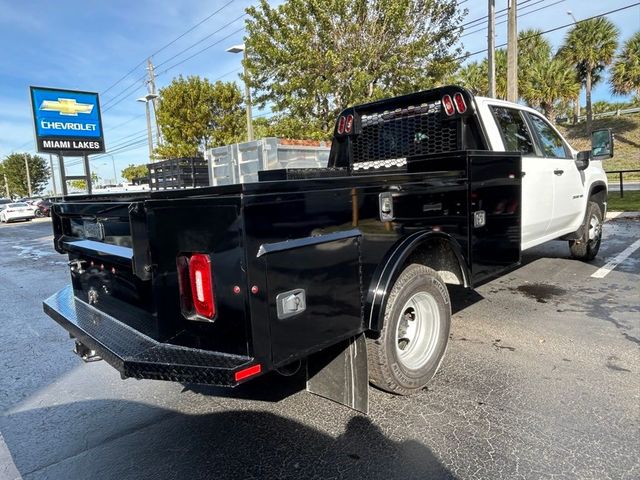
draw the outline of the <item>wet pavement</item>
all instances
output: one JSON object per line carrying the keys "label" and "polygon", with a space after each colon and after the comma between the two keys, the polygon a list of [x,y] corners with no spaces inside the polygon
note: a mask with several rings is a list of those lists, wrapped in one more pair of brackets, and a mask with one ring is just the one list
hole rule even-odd
{"label": "wet pavement", "polygon": [[450,346],[439,374],[425,391],[410,397],[398,397],[370,388],[371,415],[364,416],[298,389],[296,379],[268,375],[233,391],[152,381],[121,380],[118,373],[102,361],[84,365],[71,351],[69,336],[42,312],[41,301],[69,282],[65,258],[53,251],[48,220],[0,226],[0,460],[0,479],[71,479],[224,478],[509,479],[637,479],[640,472],[640,249],[603,278],[591,278],[592,273],[640,237],[640,219],[620,218],[606,223],[602,252],[590,265],[570,260],[566,242],[553,242],[523,253],[523,267],[474,291],[453,291],[454,313]]}

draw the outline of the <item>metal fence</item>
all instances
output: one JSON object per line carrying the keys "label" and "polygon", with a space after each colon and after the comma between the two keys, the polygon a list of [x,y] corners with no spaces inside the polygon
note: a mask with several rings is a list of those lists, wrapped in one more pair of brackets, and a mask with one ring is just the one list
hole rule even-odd
{"label": "metal fence", "polygon": [[619,186],[620,198],[624,197],[624,181],[623,176],[625,173],[640,172],[640,169],[627,169],[625,170],[619,170],[607,171],[604,173],[611,174],[618,174],[619,176]]}
{"label": "metal fence", "polygon": [[[640,113],[640,107],[633,107],[635,108],[619,109],[614,111],[595,113],[593,113],[593,119],[612,117],[624,115]],[[563,116],[556,119],[558,123],[568,123],[572,119]],[[577,117],[578,121],[586,121],[586,115],[581,115]]]}

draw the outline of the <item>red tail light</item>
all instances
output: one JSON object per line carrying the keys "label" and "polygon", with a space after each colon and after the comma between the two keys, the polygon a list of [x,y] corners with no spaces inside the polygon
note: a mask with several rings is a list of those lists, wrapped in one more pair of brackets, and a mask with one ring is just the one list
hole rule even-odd
{"label": "red tail light", "polygon": [[446,95],[442,97],[442,105],[447,116],[452,116],[455,112],[455,110],[453,102],[450,96],[451,95]]}
{"label": "red tail light", "polygon": [[214,298],[211,263],[209,256],[204,254],[193,254],[190,259],[189,265],[191,290],[194,308],[197,314],[210,319],[214,318],[215,312]]}
{"label": "red tail light", "polygon": [[467,108],[464,98],[461,93],[455,93],[453,98],[457,112],[461,114],[466,112]]}
{"label": "red tail light", "polygon": [[350,114],[348,115],[347,115],[344,127],[344,133],[349,134],[352,132],[354,116]]}
{"label": "red tail light", "polygon": [[338,135],[339,134],[343,134],[345,130],[346,117],[342,116],[339,119],[337,130]]}
{"label": "red tail light", "polygon": [[189,257],[180,255],[177,259],[177,266],[182,312],[189,318],[195,316],[196,320],[203,317],[206,319],[213,319],[216,313],[215,300],[211,261],[208,255],[199,253],[194,253]]}

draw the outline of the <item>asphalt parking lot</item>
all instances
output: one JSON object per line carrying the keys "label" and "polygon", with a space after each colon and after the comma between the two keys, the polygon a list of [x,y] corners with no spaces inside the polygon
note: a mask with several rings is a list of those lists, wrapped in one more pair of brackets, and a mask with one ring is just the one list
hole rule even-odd
{"label": "asphalt parking lot", "polygon": [[640,218],[620,218],[606,223],[602,252],[591,265],[572,261],[565,242],[553,242],[525,253],[523,267],[472,292],[455,291],[452,339],[443,367],[428,389],[412,397],[396,397],[371,388],[371,412],[367,417],[297,389],[290,380],[271,375],[233,391],[152,381],[121,380],[118,373],[102,361],[85,365],[71,352],[72,344],[65,331],[42,312],[41,301],[69,282],[65,258],[52,250],[49,220],[0,226],[0,475],[0,479],[251,478],[526,479],[640,479],[640,249],[634,252],[603,278],[591,277],[599,268],[640,238]]}

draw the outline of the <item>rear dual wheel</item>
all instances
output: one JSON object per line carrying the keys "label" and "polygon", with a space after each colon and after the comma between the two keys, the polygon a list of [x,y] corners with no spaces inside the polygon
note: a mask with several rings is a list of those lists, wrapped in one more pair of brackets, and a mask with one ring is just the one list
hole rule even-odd
{"label": "rear dual wheel", "polygon": [[449,336],[451,313],[449,295],[445,284],[436,271],[423,265],[413,264],[405,268],[396,281],[389,296],[385,311],[384,325],[377,339],[368,339],[367,346],[370,380],[374,385],[389,392],[404,395],[412,394],[424,388],[438,370],[445,353]]}

